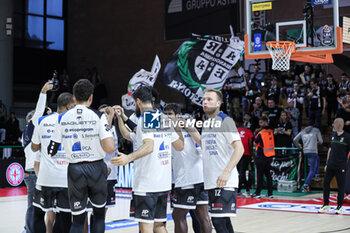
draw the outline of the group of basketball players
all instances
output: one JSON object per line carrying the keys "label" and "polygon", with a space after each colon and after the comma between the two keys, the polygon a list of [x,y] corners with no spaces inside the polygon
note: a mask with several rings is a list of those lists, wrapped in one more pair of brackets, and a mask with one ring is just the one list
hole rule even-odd
{"label": "group of basketball players", "polygon": [[[56,214],[52,232],[83,233],[89,204],[93,209],[89,225],[92,232],[105,232],[105,207],[115,200],[114,188],[116,180],[116,168],[134,161],[134,176],[130,214],[139,224],[141,232],[166,232],[167,210],[167,198],[172,189],[172,197],[173,217],[175,225],[175,232],[187,232],[186,214],[194,209],[194,215],[199,220],[201,232],[211,232],[213,224],[217,232],[234,232],[230,219],[236,212],[236,189],[238,185],[238,174],[236,166],[243,154],[243,146],[233,119],[221,112],[220,108],[223,98],[221,92],[213,89],[206,89],[203,99],[203,110],[208,116],[208,120],[216,124],[204,124],[200,134],[194,126],[178,118],[179,113],[178,106],[174,104],[167,105],[163,112],[155,108],[153,103],[152,88],[144,86],[140,87],[132,94],[136,105],[136,122],[132,122],[124,113],[121,106],[110,107],[102,105],[98,111],[90,108],[93,96],[94,88],[90,81],[83,79],[75,83],[72,94],[68,93],[59,94],[57,102],[57,112],[29,121],[35,126],[31,138],[31,151],[41,151],[36,154],[35,163],[37,178],[34,196],[34,217],[26,223],[26,232],[31,232],[31,224],[35,233],[46,232],[45,213],[54,210]],[[117,138],[113,124],[113,119],[117,119],[119,130],[124,138],[133,142],[134,151],[127,155],[117,151]],[[52,84],[48,83],[46,85],[52,88]],[[208,209],[211,217],[210,221]]]}

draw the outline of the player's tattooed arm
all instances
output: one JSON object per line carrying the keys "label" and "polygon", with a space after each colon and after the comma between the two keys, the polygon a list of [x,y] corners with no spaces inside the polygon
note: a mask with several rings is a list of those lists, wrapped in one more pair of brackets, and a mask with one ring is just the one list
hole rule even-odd
{"label": "player's tattooed arm", "polygon": [[55,156],[53,155],[57,154],[58,150],[60,146],[60,143],[58,143],[54,141],[51,140],[49,145],[47,149],[47,152],[49,156]]}

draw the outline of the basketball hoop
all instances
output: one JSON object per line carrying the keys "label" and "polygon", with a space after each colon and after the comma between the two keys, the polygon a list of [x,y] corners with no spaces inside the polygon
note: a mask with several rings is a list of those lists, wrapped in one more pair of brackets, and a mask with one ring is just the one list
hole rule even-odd
{"label": "basketball hoop", "polygon": [[286,71],[289,70],[290,64],[290,60],[291,56],[295,51],[295,43],[290,41],[269,41],[271,42],[266,42],[266,47],[267,47],[269,51],[273,61],[272,68],[274,70],[282,71]]}

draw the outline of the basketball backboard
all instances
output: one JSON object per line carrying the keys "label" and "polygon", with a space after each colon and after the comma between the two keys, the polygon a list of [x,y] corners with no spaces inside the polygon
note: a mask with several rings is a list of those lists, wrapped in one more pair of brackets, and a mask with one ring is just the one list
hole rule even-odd
{"label": "basketball backboard", "polygon": [[338,0],[245,0],[246,27],[245,44],[245,59],[259,59],[272,58],[266,46],[266,42],[273,41],[291,41],[295,42],[295,53],[292,54],[292,60],[304,59],[310,55],[316,56],[342,53],[343,49],[342,36],[342,31],[339,27],[339,13]]}

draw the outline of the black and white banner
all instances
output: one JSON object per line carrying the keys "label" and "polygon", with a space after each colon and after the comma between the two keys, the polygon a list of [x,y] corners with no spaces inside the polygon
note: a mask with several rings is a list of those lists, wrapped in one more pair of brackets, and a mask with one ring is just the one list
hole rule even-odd
{"label": "black and white banner", "polygon": [[157,78],[159,71],[161,68],[161,64],[158,56],[156,55],[152,68],[150,72],[143,69],[142,69],[135,74],[133,76],[130,80],[128,86],[128,93],[123,95],[122,98],[122,105],[124,109],[129,110],[135,110],[135,104],[133,99],[131,95],[138,87],[143,86],[153,86]]}
{"label": "black and white banner", "polygon": [[204,89],[208,88],[221,89],[230,71],[240,58],[242,56],[244,49],[244,42],[240,40],[232,40],[218,36],[207,36],[193,35],[192,41],[185,41],[174,54],[171,60],[167,65],[161,78],[161,81],[166,85],[182,93],[192,101],[201,106]]}

